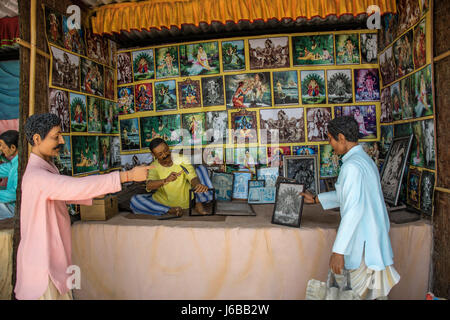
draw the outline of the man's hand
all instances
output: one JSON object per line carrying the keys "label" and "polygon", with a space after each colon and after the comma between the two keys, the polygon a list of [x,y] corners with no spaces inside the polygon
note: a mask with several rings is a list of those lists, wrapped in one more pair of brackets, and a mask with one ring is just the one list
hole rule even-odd
{"label": "man's hand", "polygon": [[126,172],[128,179],[126,180],[130,181],[134,181],[137,182],[146,181],[148,174],[148,170],[155,168],[155,165],[151,165],[147,166],[143,165],[141,166],[137,166],[130,170]]}
{"label": "man's hand", "polygon": [[208,191],[208,187],[202,184],[197,184],[194,189],[194,192],[197,193],[203,193]]}
{"label": "man's hand", "polygon": [[341,274],[341,272],[344,268],[344,255],[333,252],[330,258],[329,266],[332,271],[336,274]]}
{"label": "man's hand", "polygon": [[182,173],[182,171],[180,172],[171,172],[164,180],[164,182],[165,184],[176,180]]}
{"label": "man's hand", "polygon": [[299,195],[304,197],[304,199],[305,203],[312,204],[316,203],[315,202],[314,199],[314,195],[308,191],[303,192],[299,193]]}

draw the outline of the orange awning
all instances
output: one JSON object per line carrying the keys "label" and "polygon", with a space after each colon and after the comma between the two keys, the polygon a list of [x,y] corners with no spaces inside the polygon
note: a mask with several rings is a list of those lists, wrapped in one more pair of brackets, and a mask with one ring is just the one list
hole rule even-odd
{"label": "orange awning", "polygon": [[381,14],[388,12],[396,12],[396,0],[153,0],[149,1],[121,3],[102,6],[95,10],[95,16],[91,18],[94,33],[100,34],[104,33],[109,34],[118,33],[122,31],[158,29],[176,27],[180,28],[184,23],[197,26],[201,23],[219,22],[224,24],[230,21],[237,23],[243,20],[253,22],[259,20],[267,21],[271,19],[281,20],[285,18],[293,19],[302,18],[310,19],[316,17],[325,18],[330,15],[340,16],[346,14],[356,15],[365,14],[369,5],[377,5],[380,9]]}

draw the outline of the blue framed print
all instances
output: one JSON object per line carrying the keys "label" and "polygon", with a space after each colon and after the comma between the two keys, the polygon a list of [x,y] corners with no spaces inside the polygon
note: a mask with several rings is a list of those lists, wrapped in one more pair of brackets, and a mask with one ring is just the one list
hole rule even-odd
{"label": "blue framed print", "polygon": [[252,187],[249,189],[248,202],[250,204],[271,204],[275,203],[276,191],[276,187]]}
{"label": "blue framed print", "polygon": [[238,200],[247,200],[248,198],[248,181],[252,179],[252,174],[253,173],[249,172],[236,171],[232,173],[234,177],[233,190],[232,198]]}
{"label": "blue framed print", "polygon": [[260,180],[265,180],[265,187],[272,187],[276,186],[276,181],[279,175],[279,168],[277,167],[268,167],[266,168],[261,168],[257,170],[257,179]]}
{"label": "blue framed print", "polygon": [[234,175],[230,173],[212,171],[211,176],[211,181],[213,186],[215,190],[216,196],[215,196],[217,201],[231,201],[232,199],[233,189]]}

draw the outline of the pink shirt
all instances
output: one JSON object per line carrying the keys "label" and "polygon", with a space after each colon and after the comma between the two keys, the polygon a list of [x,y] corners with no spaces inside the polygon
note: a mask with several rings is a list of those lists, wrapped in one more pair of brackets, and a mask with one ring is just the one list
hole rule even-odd
{"label": "pink shirt", "polygon": [[21,215],[20,219],[21,227],[21,238],[18,249],[17,262],[17,278],[15,293],[17,299],[38,299],[43,295],[48,286],[49,276],[61,295],[69,291],[66,285],[66,280],[70,275],[66,273],[67,268],[71,263],[71,223],[66,204],[71,203],[92,205],[92,198],[109,193],[121,191],[120,172],[114,172],[107,174],[78,178],[61,175],[55,165],[49,163],[35,154],[31,153],[22,182]]}

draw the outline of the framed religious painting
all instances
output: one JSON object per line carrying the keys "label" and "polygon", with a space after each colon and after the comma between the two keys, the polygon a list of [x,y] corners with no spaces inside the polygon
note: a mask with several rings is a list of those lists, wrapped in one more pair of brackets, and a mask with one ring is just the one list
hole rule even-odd
{"label": "framed religious painting", "polygon": [[118,122],[119,111],[116,102],[109,101],[104,99],[103,104],[103,131],[101,132],[108,134],[112,134],[119,133]]}
{"label": "framed religious painting", "polygon": [[162,111],[177,110],[177,101],[176,84],[175,80],[168,80],[166,81],[154,82],[155,90],[155,101],[156,111]]}
{"label": "framed religious painting", "polygon": [[280,170],[283,168],[283,157],[289,155],[291,155],[291,148],[288,146],[283,146],[273,147],[273,146],[267,148],[267,156],[268,166],[273,167],[275,167]]}
{"label": "framed religious painting", "polygon": [[378,72],[378,68],[374,68],[372,69],[354,69],[355,85],[355,102],[372,101],[380,101],[380,88]]}
{"label": "framed religious painting", "polygon": [[226,102],[227,108],[272,107],[272,102],[271,93],[270,76],[270,72],[262,72],[258,73],[250,73],[227,75],[225,77],[225,84]]}
{"label": "framed religious painting", "polygon": [[396,14],[390,13],[386,13],[381,16],[381,38],[379,42],[380,42],[380,50],[384,50],[384,48],[385,48],[393,42],[397,35],[397,21],[398,15]]}
{"label": "framed religious painting", "polygon": [[203,107],[218,106],[223,106],[225,102],[224,95],[223,80],[223,76],[215,76],[211,77],[201,77],[202,97]]}
{"label": "framed religious painting", "polygon": [[407,193],[407,204],[417,209],[420,209],[420,188],[421,178],[422,172],[419,170],[415,168],[410,168],[409,173],[408,171]]}
{"label": "framed religious painting", "polygon": [[414,34],[413,53],[413,57],[415,68],[416,70],[425,65],[427,56],[426,51],[426,19],[423,19],[414,29]]}
{"label": "framed religious painting", "polygon": [[234,151],[234,164],[239,165],[239,169],[249,170],[254,173],[256,173],[256,166],[258,163],[258,148],[254,147],[247,147],[245,148],[235,148]]}
{"label": "framed religious painting", "polygon": [[131,151],[140,150],[140,146],[139,125],[138,118],[133,118],[129,119],[119,119],[120,128],[121,152],[127,151]]}
{"label": "framed religious painting", "polygon": [[420,208],[423,213],[428,216],[432,216],[433,200],[434,189],[435,179],[435,173],[431,171],[423,170],[422,173],[420,188]]}
{"label": "framed religious painting", "polygon": [[122,168],[126,170],[130,170],[137,166],[144,165],[149,165],[153,162],[154,158],[151,152],[147,153],[143,153],[127,154],[120,155],[121,163]]}
{"label": "framed religious painting", "polygon": [[220,73],[219,49],[217,40],[214,42],[205,42],[193,44],[180,45],[179,48],[181,76],[190,76],[214,74]]}
{"label": "framed religious painting", "polygon": [[415,118],[423,117],[433,115],[433,105],[432,84],[431,65],[428,66],[415,73],[411,76],[411,96],[414,113]]}
{"label": "framed religious painting", "polygon": [[[249,190],[248,203],[251,204],[273,204],[275,203],[276,191],[276,187],[257,187],[249,186]],[[249,181],[253,181],[255,180],[251,180]]]}
{"label": "framed religious painting", "polygon": [[393,47],[389,46],[384,52],[379,55],[380,72],[382,80],[383,85],[385,86],[389,84],[395,80],[395,70],[396,70],[394,58],[393,53]]}
{"label": "framed religious painting", "polygon": [[335,34],[336,60],[336,65],[356,64],[360,64],[359,45],[359,38],[357,32],[352,34]]}
{"label": "framed religious painting", "polygon": [[411,123],[412,122],[406,122],[408,123],[395,124],[394,127],[394,137],[400,137],[409,136],[413,134]]}
{"label": "framed religious painting", "polygon": [[376,165],[378,168],[379,162],[379,157],[380,155],[379,146],[378,142],[374,141],[370,142],[360,142],[358,143],[368,155],[369,155]]}
{"label": "framed religious painting", "polygon": [[394,126],[392,125],[382,125],[381,127],[380,142],[379,140],[380,150],[380,157],[381,159],[385,159],[389,150],[394,135],[393,130],[394,132]]}
{"label": "framed religious painting", "polygon": [[304,146],[293,146],[292,149],[292,154],[295,155],[309,155],[318,154],[318,146],[316,145],[306,145]]}
{"label": "framed religious painting", "polygon": [[57,48],[50,45],[52,55],[51,84],[53,86],[76,91],[80,91],[80,57]]}
{"label": "framed religious painting", "polygon": [[249,180],[248,183],[248,187],[250,191],[250,188],[265,187],[265,180]]}
{"label": "framed religious painting", "polygon": [[73,175],[77,175],[98,172],[99,168],[99,147],[98,136],[72,136],[72,159]]}
{"label": "framed religious painting", "polygon": [[303,184],[306,190],[308,190],[314,194],[320,194],[319,173],[319,166],[318,159],[317,155],[300,156],[292,155],[290,156],[284,156],[283,176],[291,179],[295,179],[298,184]]}
{"label": "framed religious painting", "polygon": [[99,170],[102,171],[106,171],[110,169],[111,167],[111,154],[110,137],[106,136],[100,136],[99,139]]}
{"label": "framed religious painting", "polygon": [[249,52],[250,70],[263,69],[286,68],[290,66],[289,45],[289,37],[271,37],[273,38],[248,39]]}
{"label": "framed religious painting", "polygon": [[64,146],[60,148],[58,156],[54,158],[54,162],[59,171],[62,175],[72,176],[72,168],[71,149],[71,145],[70,136],[63,136],[64,142]]}
{"label": "framed religious painting", "polygon": [[305,186],[301,184],[293,183],[280,183],[276,190],[276,197],[274,209],[272,217],[272,224],[276,224],[288,226],[293,227],[300,227],[304,200],[300,193],[305,191]]}
{"label": "framed religious painting", "polygon": [[400,38],[394,42],[393,46],[393,50],[396,68],[396,80],[414,71],[413,54],[413,32],[414,31],[410,30]]}
{"label": "framed religious painting", "polygon": [[137,84],[133,87],[135,87],[135,110],[136,112],[145,111],[153,111],[153,90],[152,83],[140,83],[142,84]]}
{"label": "framed religious painting", "polygon": [[111,40],[108,39],[109,53],[109,64],[111,67],[116,68],[117,60],[117,44],[115,41]]}
{"label": "framed religious painting", "polygon": [[409,76],[399,81],[400,85],[400,99],[402,114],[402,118],[403,120],[412,119],[413,117],[412,93],[411,90],[411,77]]}
{"label": "framed religious painting", "polygon": [[99,96],[103,96],[104,92],[104,84],[103,66],[85,58],[81,58],[81,90],[85,93],[91,94]]}
{"label": "framed religious painting", "polygon": [[410,155],[410,161],[409,159],[410,164],[419,167],[424,167],[424,142],[424,136],[423,127],[421,121],[411,122],[411,126],[413,134],[413,138]]}
{"label": "framed religious painting", "polygon": [[257,122],[257,118],[256,111],[249,111],[244,109],[238,112],[233,112],[230,114],[231,120],[231,128],[233,129],[232,133],[229,137],[229,143],[245,144],[246,143],[258,143]]}
{"label": "framed religious painting", "polygon": [[257,148],[258,158],[258,164],[261,166],[266,166],[268,163],[267,152],[267,148],[265,147],[261,147],[261,146]]}
{"label": "framed religious painting", "polygon": [[323,34],[325,35],[296,36],[292,37],[293,66],[318,65],[334,65],[334,41],[333,34]]}
{"label": "framed religious painting", "polygon": [[192,80],[188,78],[184,81],[178,82],[179,107],[183,109],[188,108],[194,108],[201,107],[200,86],[200,80]]}
{"label": "framed religious painting", "polygon": [[349,69],[342,69],[340,70],[327,70],[327,79],[328,101],[329,104],[340,103],[353,103],[353,86],[352,71]]}
{"label": "framed religious painting", "polygon": [[327,126],[332,117],[331,107],[317,107],[319,108],[314,107],[314,108],[306,108],[308,142],[328,141],[328,135],[327,137],[328,130]]}
{"label": "framed religious painting", "polygon": [[133,77],[135,82],[140,81],[147,80],[155,78],[154,63],[154,58],[153,49],[145,49],[147,50],[132,51],[133,69]]}
{"label": "framed religious painting", "polygon": [[61,122],[60,124],[61,128],[61,132],[66,133],[70,132],[70,123],[69,100],[68,93],[69,92],[57,89],[49,88],[49,102],[50,106],[49,108],[49,112],[54,114],[58,116]]}
{"label": "framed religious painting", "polygon": [[320,178],[331,178],[338,177],[340,169],[342,162],[342,156],[335,154],[334,150],[330,144],[323,144],[319,146],[320,168]]}
{"label": "framed religious painting", "polygon": [[434,126],[434,119],[427,119],[429,120],[424,120],[420,122],[422,128],[423,138],[424,167],[428,169],[434,170],[436,161],[435,142],[434,135],[435,137]]}
{"label": "framed religious painting", "polygon": [[362,33],[360,34],[361,56],[361,63],[364,64],[377,64],[378,44],[378,37],[377,33]]}
{"label": "framed religious painting", "polygon": [[85,26],[84,31],[86,39],[86,49],[87,57],[98,62],[107,65],[109,60],[108,58],[109,52],[107,39],[93,33],[91,28]]}
{"label": "framed religious painting", "polygon": [[104,97],[111,100],[115,99],[114,93],[115,95],[115,89],[114,80],[115,82],[114,75],[114,69],[109,68],[105,66],[104,69]]}
{"label": "framed religious painting", "polygon": [[86,132],[87,128],[87,103],[86,96],[81,94],[73,93],[69,93],[70,107],[70,114],[71,132]]}
{"label": "framed religious painting", "polygon": [[156,78],[158,79],[172,77],[178,77],[180,73],[178,65],[179,65],[178,46],[170,46],[168,47],[155,48],[155,56]]}
{"label": "framed religious painting", "polygon": [[222,64],[224,72],[231,71],[236,71],[245,70],[246,66],[245,61],[245,49],[244,40],[234,40],[230,41],[221,41],[222,51]]}
{"label": "framed religious painting", "polygon": [[63,32],[62,25],[63,23],[61,14],[55,10],[47,6],[44,6],[45,17],[46,33],[47,38],[48,42],[52,43],[60,47],[64,47],[63,42]]}
{"label": "framed religious painting", "polygon": [[260,121],[261,143],[267,144],[276,143],[290,143],[305,142],[304,117],[304,108],[287,108],[283,109],[260,109]]}
{"label": "framed religious painting", "polygon": [[382,89],[381,94],[381,101],[380,106],[381,108],[380,123],[389,123],[393,121],[393,117],[392,112],[393,112],[392,107],[391,95],[390,91],[390,87],[386,87]]}
{"label": "framed religious painting", "polygon": [[301,88],[302,104],[322,104],[326,103],[325,73],[325,70],[302,71],[304,70],[300,71],[301,77]]}
{"label": "framed religious painting", "polygon": [[264,180],[265,182],[265,187],[275,187],[276,185],[276,181],[279,175],[279,172],[278,167],[269,167],[265,168],[258,168],[257,171],[257,179],[260,180]]}
{"label": "framed religious painting", "polygon": [[353,117],[356,121],[358,125],[359,131],[359,139],[376,139],[378,135],[377,134],[377,129],[376,106],[374,105],[354,105],[350,106],[336,106],[334,110],[335,110],[335,117],[342,116],[349,116]]}
{"label": "framed religious painting", "polygon": [[164,139],[169,146],[173,146],[179,144],[181,141],[180,133],[181,121],[181,115],[164,115],[162,116],[140,117],[141,139],[141,144],[142,148],[148,148],[152,140],[156,138],[160,138]]}
{"label": "framed religious painting", "polygon": [[385,201],[393,206],[396,206],[399,198],[400,190],[407,161],[412,142],[413,135],[409,136],[394,138],[384,163],[382,171],[380,176],[382,189]]}
{"label": "framed religious painting", "polygon": [[401,35],[404,32],[413,25],[419,21],[420,15],[420,8],[419,1],[413,0],[398,0],[396,4],[398,15],[398,23],[397,36]]}
{"label": "framed religious painting", "polygon": [[64,48],[73,52],[81,55],[85,55],[85,44],[84,39],[83,28],[76,28],[74,27],[70,28],[69,21],[67,17],[63,15],[62,18],[62,24],[63,38]]}
{"label": "framed religious painting", "polygon": [[133,80],[132,73],[132,69],[131,56],[130,52],[118,52],[117,57],[117,85],[127,84],[132,82]]}
{"label": "framed religious painting", "polygon": [[233,192],[234,180],[234,175],[230,173],[218,172],[213,171],[211,177],[211,181],[216,193],[216,201],[232,201]]}
{"label": "framed religious painting", "polygon": [[203,162],[208,166],[215,166],[224,164],[224,156],[223,147],[209,147],[203,149]]}
{"label": "framed religious painting", "polygon": [[135,113],[134,96],[134,90],[133,86],[127,86],[125,87],[120,87],[117,89],[118,93],[118,103],[119,115],[123,115]]}
{"label": "framed religious painting", "polygon": [[182,128],[188,132],[188,136],[183,136],[183,142],[182,140],[183,145],[199,145],[206,144],[206,134],[205,136],[206,128],[206,120],[205,113],[192,113],[188,114],[182,114],[181,116],[182,124]]}
{"label": "framed religious painting", "polygon": [[118,168],[121,166],[120,149],[120,137],[116,136],[110,136],[110,149],[111,147],[110,154],[111,158],[110,165],[111,163],[111,168]]}
{"label": "framed religious painting", "polygon": [[247,171],[236,171],[232,173],[234,175],[233,192],[232,196],[233,200],[248,200],[248,181],[252,179],[252,173]]}
{"label": "framed religious painting", "polygon": [[103,100],[92,96],[88,96],[87,98],[88,106],[88,132],[93,133],[101,133],[102,131],[102,118]]}
{"label": "framed religious painting", "polygon": [[228,132],[228,111],[214,111],[210,112],[206,112],[206,144],[221,144],[226,143],[226,140]]}
{"label": "framed religious painting", "polygon": [[274,105],[296,105],[299,103],[298,82],[298,76],[297,71],[282,71],[278,72],[273,72],[274,94]]}
{"label": "framed religious painting", "polygon": [[394,121],[401,120],[402,120],[401,98],[400,93],[400,84],[401,83],[397,82],[391,86],[390,87],[391,98],[392,108],[392,113],[393,119]]}

